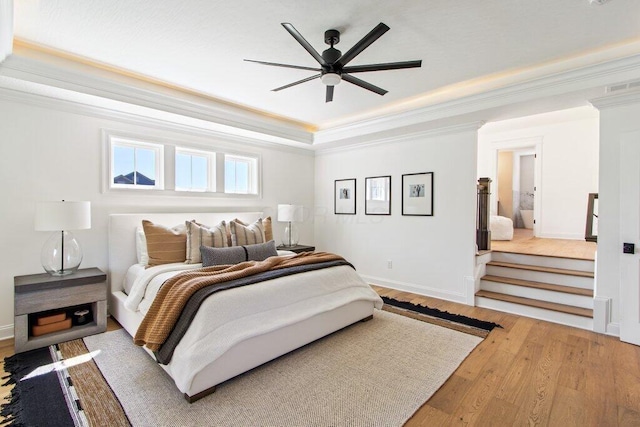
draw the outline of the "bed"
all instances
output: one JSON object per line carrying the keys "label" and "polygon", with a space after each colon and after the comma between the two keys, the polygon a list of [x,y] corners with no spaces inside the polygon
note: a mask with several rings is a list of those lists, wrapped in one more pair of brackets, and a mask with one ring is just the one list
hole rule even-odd
{"label": "bed", "polygon": [[[170,362],[160,365],[173,379],[179,390],[190,403],[212,393],[217,385],[251,369],[354,323],[371,318],[375,309],[382,307],[382,300],[349,266],[339,266],[267,281],[260,284],[219,292],[204,301],[184,336],[176,346]],[[164,280],[182,269],[181,265],[165,265],[146,269],[139,266],[136,251],[136,230],[144,219],[160,224],[171,226],[193,219],[203,224],[215,224],[237,218],[246,223],[251,223],[262,217],[261,212],[229,212],[225,213],[118,214],[109,215],[109,312],[131,336],[135,335],[157,291]],[[199,268],[198,263],[183,266],[187,269]],[[153,353],[147,350],[151,357],[155,357]]]}

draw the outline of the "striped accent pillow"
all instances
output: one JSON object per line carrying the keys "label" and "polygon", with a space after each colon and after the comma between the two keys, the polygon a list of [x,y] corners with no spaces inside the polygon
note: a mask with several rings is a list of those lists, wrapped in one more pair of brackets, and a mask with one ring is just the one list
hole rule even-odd
{"label": "striped accent pillow", "polygon": [[163,264],[185,262],[186,258],[186,227],[182,225],[171,228],[151,222],[143,219],[142,223],[147,245],[149,260],[148,266],[162,265]]}
{"label": "striped accent pillow", "polygon": [[225,221],[221,221],[218,225],[212,227],[198,223],[194,221],[186,221],[186,234],[187,238],[186,245],[186,263],[190,264],[194,264],[202,262],[200,248],[202,246],[221,248],[228,247],[226,225]]}
{"label": "striped accent pillow", "polygon": [[230,227],[232,243],[232,246],[240,246],[253,244],[264,243],[265,241],[264,229],[262,223],[262,219],[260,218],[253,223],[248,225],[242,225],[241,223],[234,221],[230,221]]}
{"label": "striped accent pillow", "polygon": [[[269,217],[262,219],[263,230],[264,232],[265,242],[269,241],[274,240],[273,236],[272,227],[272,220],[270,216]],[[248,224],[236,218],[234,221],[242,225],[247,226]]]}

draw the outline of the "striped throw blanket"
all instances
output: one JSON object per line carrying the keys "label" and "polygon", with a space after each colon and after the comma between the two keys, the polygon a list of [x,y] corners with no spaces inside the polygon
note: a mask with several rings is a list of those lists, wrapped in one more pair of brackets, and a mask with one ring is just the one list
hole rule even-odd
{"label": "striped throw blanket", "polygon": [[202,288],[253,275],[268,271],[304,265],[335,261],[344,259],[338,255],[322,252],[306,252],[290,257],[271,257],[263,261],[250,261],[237,264],[208,267],[184,272],[169,279],[162,286],[136,333],[134,343],[140,346],[144,345],[152,351],[158,351],[173,329],[185,306],[193,294]]}

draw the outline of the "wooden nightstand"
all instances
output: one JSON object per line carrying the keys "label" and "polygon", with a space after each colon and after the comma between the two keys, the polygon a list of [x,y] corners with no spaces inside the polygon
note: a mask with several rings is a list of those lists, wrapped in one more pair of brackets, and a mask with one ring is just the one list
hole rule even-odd
{"label": "wooden nightstand", "polygon": [[296,253],[307,252],[311,252],[315,251],[315,246],[299,245],[295,245],[290,247],[284,246],[283,247],[282,245],[277,247],[278,250],[285,250],[290,251]]}
{"label": "wooden nightstand", "polygon": [[[15,352],[18,353],[106,331],[107,303],[107,295],[106,274],[97,268],[79,269],[75,274],[64,276],[53,276],[47,273],[14,277],[14,324]],[[31,330],[38,317],[55,312],[66,312],[72,314],[76,310],[89,308],[91,312],[92,321],[82,325],[75,325],[68,329],[33,337]]]}

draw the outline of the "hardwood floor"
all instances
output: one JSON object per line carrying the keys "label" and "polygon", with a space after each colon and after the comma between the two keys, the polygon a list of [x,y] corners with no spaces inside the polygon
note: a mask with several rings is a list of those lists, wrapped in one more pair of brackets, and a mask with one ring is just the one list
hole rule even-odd
{"label": "hardwood floor", "polygon": [[496,251],[551,256],[580,259],[595,260],[596,243],[582,240],[554,239],[532,237],[534,236],[532,230],[520,229],[515,228],[512,241],[491,241],[491,250]]}
{"label": "hardwood floor", "polygon": [[[620,342],[617,338],[551,323],[481,308],[464,305],[374,286],[378,293],[385,296],[498,323],[503,329],[496,328],[469,356],[434,396],[420,408],[408,422],[406,426],[563,426],[640,426],[640,347]],[[0,341],[0,358],[13,354],[13,340]],[[11,387],[0,387],[0,396],[7,396]],[[109,319],[108,330],[118,329],[119,325]],[[0,375],[4,376],[4,362]]]}

